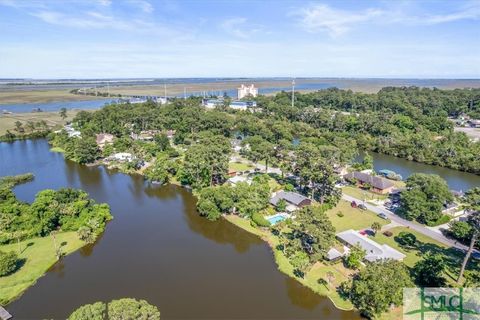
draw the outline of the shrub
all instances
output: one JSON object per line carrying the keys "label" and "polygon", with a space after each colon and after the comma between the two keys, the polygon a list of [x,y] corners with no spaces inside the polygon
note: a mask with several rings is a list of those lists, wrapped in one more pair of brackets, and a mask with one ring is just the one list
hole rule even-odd
{"label": "shrub", "polygon": [[399,234],[396,238],[397,242],[401,245],[407,247],[412,247],[416,245],[417,240],[415,235],[409,232],[401,231]]}
{"label": "shrub", "polygon": [[0,277],[8,275],[14,272],[17,266],[18,257],[16,253],[12,252],[5,253],[0,251]]}
{"label": "shrub", "polygon": [[295,189],[293,185],[289,183],[288,183],[284,186],[284,190],[288,192],[292,192],[296,190]]}
{"label": "shrub", "polygon": [[386,237],[390,237],[394,235],[393,234],[391,231],[384,231],[383,233]]}
{"label": "shrub", "polygon": [[253,213],[251,218],[254,223],[259,226],[264,227],[268,227],[271,225],[269,221],[264,218],[264,216],[256,212],[254,213]]}
{"label": "shrub", "polygon": [[344,215],[342,211],[341,211],[337,213],[337,216],[340,217],[344,217]]}
{"label": "shrub", "polygon": [[96,303],[84,305],[75,310],[69,317],[68,320],[79,320],[90,319],[101,320],[106,319],[106,304],[102,302],[96,302]]}
{"label": "shrub", "polygon": [[427,223],[428,226],[438,226],[447,223],[451,220],[451,216],[444,214],[436,221],[435,222]]}

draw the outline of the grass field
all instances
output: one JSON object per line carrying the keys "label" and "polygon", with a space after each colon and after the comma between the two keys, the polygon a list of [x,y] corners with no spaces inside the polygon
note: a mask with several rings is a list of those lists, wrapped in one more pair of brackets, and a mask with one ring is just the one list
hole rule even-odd
{"label": "grass field", "polygon": [[56,101],[75,101],[88,100],[99,99],[95,96],[91,96],[79,95],[72,94],[66,89],[63,90],[22,90],[0,91],[0,104],[9,104],[32,103],[42,103]]}
{"label": "grass field", "polygon": [[[23,264],[16,272],[8,276],[0,277],[0,304],[6,304],[20,295],[29,287],[35,283],[57,260],[55,250],[53,238],[50,236],[48,237],[31,239],[18,243],[0,246],[0,251],[8,252],[9,251],[21,252],[18,258],[24,259]],[[60,233],[56,235],[56,243],[62,247],[62,253],[67,254],[74,252],[83,246],[85,243],[78,239],[76,232],[68,232],[64,233]]]}
{"label": "grass field", "polygon": [[[389,230],[393,233],[393,237],[387,237],[379,232],[374,238],[376,241],[382,244],[386,244],[398,250],[406,255],[404,262],[407,266],[412,267],[428,252],[441,254],[444,258],[447,267],[446,268],[445,276],[449,285],[455,285],[464,256],[460,251],[453,248],[448,247],[441,243],[429,237],[404,227],[396,227]],[[403,247],[397,242],[396,237],[402,231],[410,232],[416,236],[417,240],[417,244],[412,248],[407,249]],[[471,259],[466,269],[476,269],[479,267],[478,262]]]}
{"label": "grass field", "polygon": [[[334,208],[328,211],[327,214],[335,227],[337,232],[345,231],[349,229],[358,230],[368,228],[375,222],[379,222],[382,226],[389,223],[391,221],[379,218],[376,214],[368,210],[361,210],[357,208],[352,208],[349,202],[341,200],[338,205]],[[344,216],[339,218],[338,214],[340,212],[342,212]]]}
{"label": "grass field", "polygon": [[237,162],[230,162],[229,164],[229,168],[230,170],[241,171],[251,170],[254,169],[254,166],[249,164]]}
{"label": "grass field", "polygon": [[25,129],[25,133],[29,133],[29,130],[25,126],[29,121],[33,122],[37,122],[42,120],[46,121],[47,125],[53,128],[59,127],[64,125],[67,121],[71,121],[73,118],[80,110],[67,110],[67,118],[64,120],[60,117],[59,112],[46,112],[26,113],[4,114],[0,114],[0,135],[4,135],[8,129],[9,130],[14,133],[16,133],[15,128],[15,122],[20,121]]}

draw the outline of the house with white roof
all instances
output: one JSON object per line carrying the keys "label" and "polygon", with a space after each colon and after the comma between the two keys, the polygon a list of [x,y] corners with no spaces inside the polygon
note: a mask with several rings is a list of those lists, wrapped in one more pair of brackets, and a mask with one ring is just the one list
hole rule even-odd
{"label": "house with white roof", "polygon": [[357,245],[361,247],[366,253],[365,260],[372,262],[377,260],[390,259],[401,261],[406,257],[404,254],[398,251],[387,245],[382,245],[365,236],[361,234],[357,231],[351,229],[339,233],[336,235],[338,239],[348,247],[351,247]]}

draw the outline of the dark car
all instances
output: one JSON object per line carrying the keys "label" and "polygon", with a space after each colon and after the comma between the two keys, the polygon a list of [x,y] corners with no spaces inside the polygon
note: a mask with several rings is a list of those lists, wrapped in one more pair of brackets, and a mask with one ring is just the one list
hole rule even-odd
{"label": "dark car", "polygon": [[351,202],[351,207],[354,208],[358,207],[357,206],[357,203],[354,201]]}
{"label": "dark car", "polygon": [[383,219],[388,220],[388,219],[387,215],[383,213],[379,213],[378,216],[379,217]]}
{"label": "dark car", "polygon": [[367,207],[363,204],[359,204],[357,207],[362,210],[367,210]]}

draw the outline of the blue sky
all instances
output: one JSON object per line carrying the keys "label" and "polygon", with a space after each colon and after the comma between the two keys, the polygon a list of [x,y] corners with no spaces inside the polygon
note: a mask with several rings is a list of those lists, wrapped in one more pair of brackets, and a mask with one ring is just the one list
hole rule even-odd
{"label": "blue sky", "polygon": [[0,78],[13,77],[52,78],[173,77],[213,77],[264,76],[361,77],[480,78],[480,0],[468,1],[280,1],[236,1],[110,0],[0,0]]}

